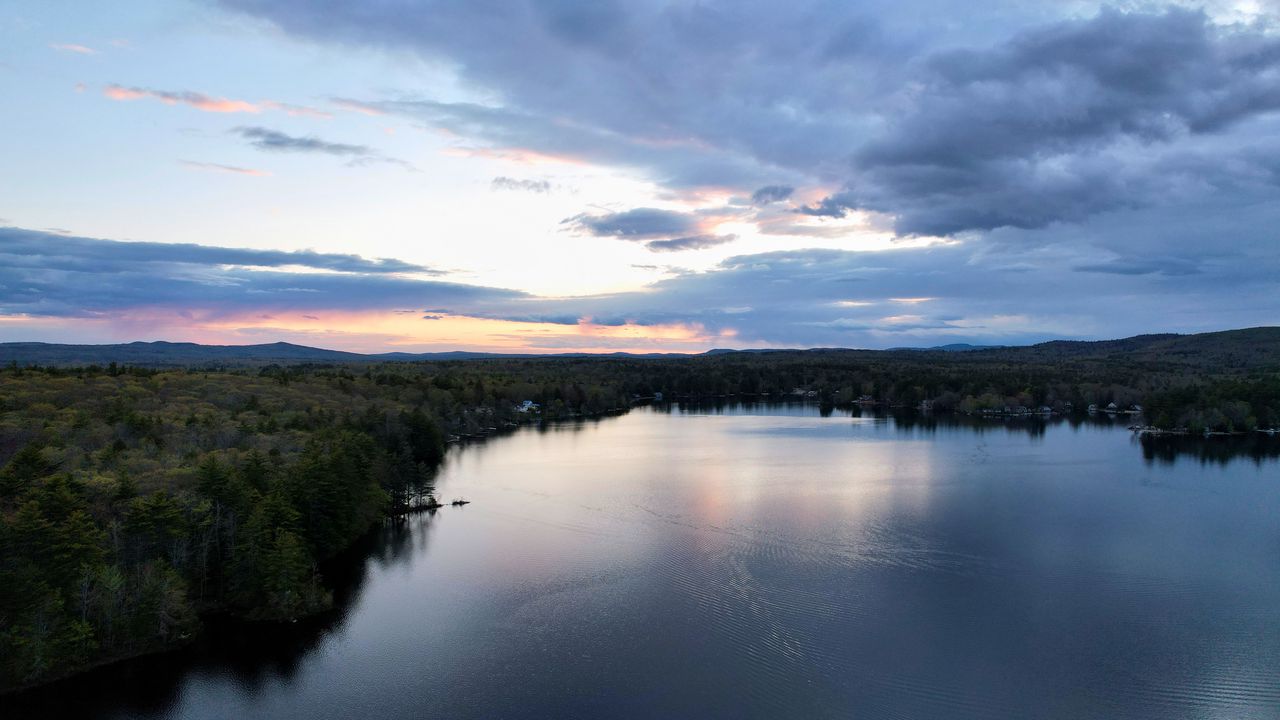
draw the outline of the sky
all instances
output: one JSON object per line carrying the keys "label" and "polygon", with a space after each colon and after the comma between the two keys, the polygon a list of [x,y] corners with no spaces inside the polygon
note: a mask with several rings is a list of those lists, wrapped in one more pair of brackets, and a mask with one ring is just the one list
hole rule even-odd
{"label": "sky", "polygon": [[238,344],[284,341],[363,352],[452,350],[697,352],[713,348],[930,346],[950,343],[1013,344],[1280,325],[1280,0],[1153,2],[886,0],[693,1],[441,0],[120,0],[110,3],[8,0],[0,15],[0,341],[103,343],[151,340]]}

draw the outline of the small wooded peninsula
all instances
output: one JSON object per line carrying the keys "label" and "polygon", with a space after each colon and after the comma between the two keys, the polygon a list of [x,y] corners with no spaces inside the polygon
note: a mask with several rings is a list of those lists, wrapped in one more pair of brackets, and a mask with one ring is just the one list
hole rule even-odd
{"label": "small wooded peninsula", "polygon": [[287,621],[324,610],[331,602],[320,567],[383,519],[432,502],[432,476],[450,441],[499,432],[519,424],[621,412],[637,402],[730,397],[772,400],[799,397],[833,407],[860,404],[911,411],[1085,413],[1089,407],[1139,408],[1147,426],[1190,433],[1267,431],[1280,427],[1280,328],[1258,328],[1198,335],[1153,335],[1106,342],[1053,342],[1029,347],[874,351],[850,350],[720,351],[694,356],[363,356],[281,344],[227,348],[166,344],[110,346],[0,345],[0,685],[8,690],[40,683],[106,662],[179,645],[199,633],[201,615],[218,612],[257,622]]}

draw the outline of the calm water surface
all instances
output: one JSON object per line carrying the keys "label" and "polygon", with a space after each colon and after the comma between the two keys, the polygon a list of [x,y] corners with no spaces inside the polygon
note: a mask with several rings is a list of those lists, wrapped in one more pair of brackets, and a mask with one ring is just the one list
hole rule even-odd
{"label": "calm water surface", "polygon": [[19,711],[115,718],[746,718],[1280,718],[1280,465],[1275,447],[1250,443],[1239,452],[1213,447],[1140,446],[1122,427],[921,421],[821,416],[814,406],[756,406],[713,409],[640,409],[620,418],[537,429],[452,451],[437,484],[444,500],[463,495],[474,503],[384,528],[357,557],[331,570],[343,608],[325,620],[276,631],[214,627],[199,647],[89,675],[25,700]]}

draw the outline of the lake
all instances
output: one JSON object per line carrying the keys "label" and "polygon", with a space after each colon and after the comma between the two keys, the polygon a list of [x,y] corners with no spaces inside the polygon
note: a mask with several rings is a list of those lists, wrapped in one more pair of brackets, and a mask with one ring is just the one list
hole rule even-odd
{"label": "lake", "polygon": [[442,500],[465,497],[473,503],[389,524],[328,570],[340,608],[323,619],[280,628],[214,623],[199,644],[178,652],[113,666],[19,698],[18,713],[106,718],[824,718],[1278,718],[1280,710],[1280,440],[1141,443],[1118,422],[851,417],[799,404],[640,408],[620,417],[535,428],[452,449],[436,483]]}

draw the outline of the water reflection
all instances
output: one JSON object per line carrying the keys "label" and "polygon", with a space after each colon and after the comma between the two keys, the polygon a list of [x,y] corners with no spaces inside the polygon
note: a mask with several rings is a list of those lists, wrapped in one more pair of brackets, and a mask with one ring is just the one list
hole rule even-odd
{"label": "water reflection", "polygon": [[433,526],[430,512],[387,520],[345,552],[325,563],[321,569],[327,587],[333,591],[334,610],[291,624],[245,622],[219,615],[202,618],[203,632],[191,646],[109,665],[35,690],[0,699],[0,716],[53,718],[96,717],[108,706],[120,717],[164,717],[181,701],[183,686],[194,678],[225,678],[243,692],[253,695],[270,686],[288,686],[303,661],[330,639],[343,634],[350,611],[357,606],[372,569],[411,564],[417,555],[425,553]]}
{"label": "water reflection", "polygon": [[1193,460],[1203,464],[1213,463],[1224,466],[1234,461],[1247,459],[1258,465],[1280,459],[1280,437],[1257,433],[1235,436],[1159,436],[1143,435],[1136,438],[1135,442],[1140,445],[1144,459],[1149,463],[1157,463],[1170,466],[1179,460]]}

